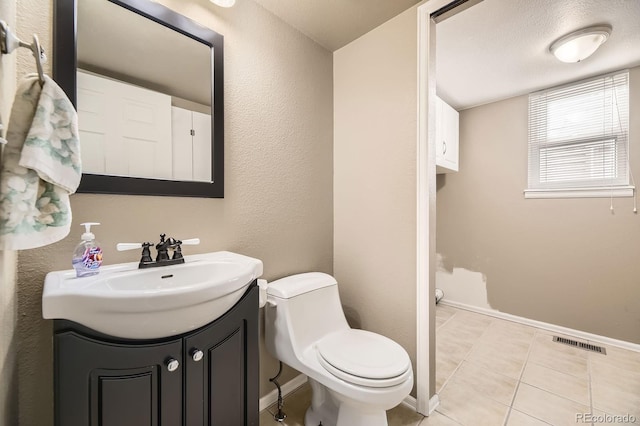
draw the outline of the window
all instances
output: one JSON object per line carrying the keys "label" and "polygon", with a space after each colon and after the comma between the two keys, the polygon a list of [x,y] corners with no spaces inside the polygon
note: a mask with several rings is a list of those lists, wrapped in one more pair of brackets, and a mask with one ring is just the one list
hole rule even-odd
{"label": "window", "polygon": [[627,70],[571,84],[536,92],[529,95],[529,165],[528,188],[525,192],[525,198],[633,196],[633,189],[629,184],[629,144],[628,140],[629,114],[629,75]]}

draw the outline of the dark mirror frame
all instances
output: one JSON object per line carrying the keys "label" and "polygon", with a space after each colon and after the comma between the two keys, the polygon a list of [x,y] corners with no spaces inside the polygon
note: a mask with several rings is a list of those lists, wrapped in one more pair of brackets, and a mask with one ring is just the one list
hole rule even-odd
{"label": "dark mirror frame", "polygon": [[[159,4],[146,0],[105,0],[120,6],[185,35],[211,48],[213,73],[212,80],[212,169],[213,182],[178,181],[90,174],[84,174],[77,192],[83,193],[177,196],[190,197],[224,198],[224,127],[223,104],[223,36]],[[77,109],[76,82],[77,58],[76,50],[77,24],[77,2],[83,0],[55,0],[54,9],[53,50],[53,76]]]}

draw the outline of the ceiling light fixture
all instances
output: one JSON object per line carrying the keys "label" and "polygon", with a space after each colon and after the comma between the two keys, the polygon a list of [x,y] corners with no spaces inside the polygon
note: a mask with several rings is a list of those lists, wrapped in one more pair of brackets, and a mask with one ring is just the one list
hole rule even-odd
{"label": "ceiling light fixture", "polygon": [[608,38],[611,33],[612,27],[604,25],[598,26],[590,27],[575,31],[562,37],[555,41],[550,45],[549,49],[560,61],[570,63],[580,62],[593,54]]}
{"label": "ceiling light fixture", "polygon": [[213,3],[221,7],[223,7],[227,8],[232,7],[235,3],[236,0],[209,0]]}

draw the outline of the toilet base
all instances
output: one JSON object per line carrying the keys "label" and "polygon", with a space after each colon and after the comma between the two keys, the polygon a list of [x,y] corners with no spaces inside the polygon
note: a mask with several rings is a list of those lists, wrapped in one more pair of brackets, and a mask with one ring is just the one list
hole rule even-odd
{"label": "toilet base", "polygon": [[359,405],[353,405],[331,392],[325,387],[314,380],[309,378],[309,383],[312,389],[312,402],[305,414],[305,426],[388,426],[386,411],[382,409],[375,410],[370,407]]}

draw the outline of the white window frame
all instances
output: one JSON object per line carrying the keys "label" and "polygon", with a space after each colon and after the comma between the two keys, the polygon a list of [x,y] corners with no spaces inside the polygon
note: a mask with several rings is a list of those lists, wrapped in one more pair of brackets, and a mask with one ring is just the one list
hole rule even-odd
{"label": "white window frame", "polygon": [[[529,116],[528,187],[524,192],[526,198],[627,197],[634,196],[634,187],[630,185],[629,144],[629,70],[624,70],[536,92],[529,95]],[[558,114],[550,116],[555,108]]]}

